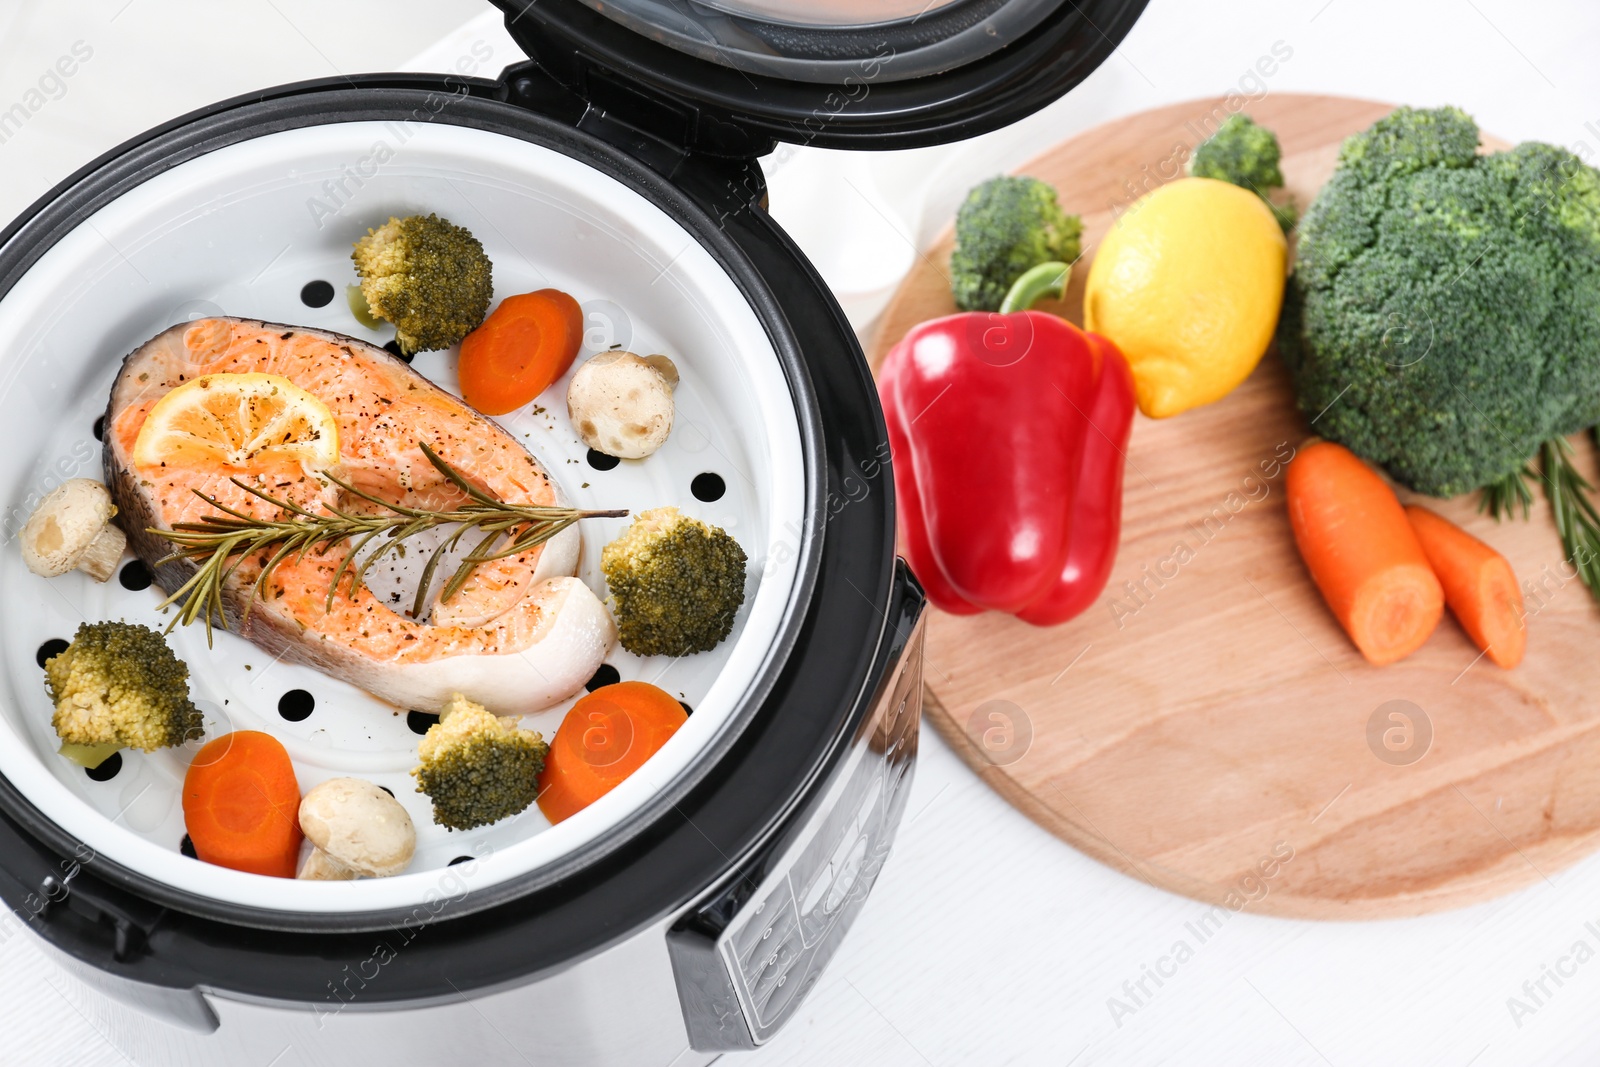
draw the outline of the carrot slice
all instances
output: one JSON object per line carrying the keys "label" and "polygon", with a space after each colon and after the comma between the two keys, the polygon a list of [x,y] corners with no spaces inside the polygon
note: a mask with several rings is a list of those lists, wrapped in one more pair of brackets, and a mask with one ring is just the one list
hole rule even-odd
{"label": "carrot slice", "polygon": [[1411,505],[1404,510],[1441,585],[1447,604],[1471,639],[1499,666],[1510,670],[1522,661],[1526,645],[1523,597],[1512,567],[1501,554],[1450,521],[1421,506]]}
{"label": "carrot slice", "polygon": [[598,688],[579,700],[565,717],[552,742],[540,780],[539,808],[552,823],[560,822],[598,800],[636,770],[667,741],[688,718],[682,705],[665,691],[646,682],[625,681]]}
{"label": "carrot slice", "polygon": [[583,315],[576,299],[559,290],[546,289],[506,298],[484,322],[461,341],[458,369],[463,397],[469,404],[488,415],[505,414],[531,402],[569,369],[582,345]]}
{"label": "carrot slice", "polygon": [[1362,654],[1376,666],[1396,661],[1419,649],[1435,628],[1443,612],[1444,592],[1392,488],[1373,470],[1350,450],[1324,440],[1304,446],[1289,466],[1285,481],[1289,514],[1298,549],[1327,604]]}
{"label": "carrot slice", "polygon": [[292,764],[284,746],[268,733],[238,730],[207,743],[197,753],[185,777],[182,800],[186,828],[199,860],[236,870],[281,877],[294,877],[302,835],[297,819],[301,796]]}

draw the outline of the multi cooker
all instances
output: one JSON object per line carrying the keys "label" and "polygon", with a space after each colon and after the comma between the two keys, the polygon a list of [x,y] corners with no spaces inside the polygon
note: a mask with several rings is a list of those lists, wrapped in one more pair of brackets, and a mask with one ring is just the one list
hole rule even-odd
{"label": "multi cooker", "polygon": [[[857,916],[889,852],[914,769],[921,693],[921,590],[895,554],[891,459],[871,377],[852,329],[814,269],[768,215],[760,159],[782,142],[837,148],[915,147],[975,135],[1036,110],[1077,84],[1115,49],[1144,6],[1137,0],[722,0],[497,0],[528,59],[494,79],[374,74],[284,86],[208,107],[131,140],[66,180],[0,233],[0,404],[12,447],[0,473],[6,547],[0,554],[0,897],[81,983],[76,995],[138,1063],[437,1063],[464,1055],[541,1064],[694,1064],[766,1042],[798,1008]],[[82,621],[117,617],[162,626],[161,594],[137,560],[103,586],[78,573],[46,581],[23,568],[13,540],[38,497],[69,476],[99,477],[105,397],[123,355],[173,323],[225,314],[331,329],[383,343],[343,302],[352,241],[392,215],[432,211],[474,230],[495,263],[496,297],[556,285],[584,302],[586,356],[614,346],[670,354],[680,369],[677,424],[667,446],[647,461],[615,463],[585,449],[560,413],[561,382],[534,406],[503,418],[580,507],[641,509],[669,503],[730,531],[750,556],[749,585],[731,637],[712,653],[671,659],[613,652],[595,682],[636,677],[666,687],[691,710],[687,724],[630,779],[579,815],[552,827],[536,811],[464,834],[434,826],[407,773],[428,720],[221,633],[210,648],[200,627],[173,632],[210,737],[235,729],[268,729],[288,748],[302,786],[350,773],[390,788],[419,825],[418,857],[402,876],[332,884],[268,879],[203,864],[185,853],[179,789],[191,751],[127,752],[92,774],[57,757],[40,665]],[[621,520],[586,520],[580,575],[602,593],[598,549],[622,529]],[[413,366],[454,389],[452,358],[429,352]],[[527,719],[549,736],[572,701]]]}

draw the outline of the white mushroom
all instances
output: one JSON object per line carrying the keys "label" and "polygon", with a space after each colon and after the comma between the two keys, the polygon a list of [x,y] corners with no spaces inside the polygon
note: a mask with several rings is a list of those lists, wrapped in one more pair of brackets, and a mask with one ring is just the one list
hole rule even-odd
{"label": "white mushroom", "polygon": [[674,411],[672,391],[678,381],[676,366],[664,355],[644,357],[621,350],[601,353],[580,366],[573,376],[568,390],[568,407],[571,423],[586,445],[602,453],[626,459],[642,459],[659,449],[671,432]]}
{"label": "white mushroom", "polygon": [[306,793],[299,807],[299,824],[314,847],[296,877],[303,880],[347,880],[362,877],[384,877],[399,873],[412,861],[417,836],[410,816],[394,797],[368,780],[344,777],[327,780]]}
{"label": "white mushroom", "polygon": [[118,512],[105,485],[94,479],[70,479],[48,494],[35,509],[21,533],[21,550],[24,561],[32,573],[53,578],[74,569],[82,569],[100,582],[106,582],[115,571],[125,547],[126,539],[122,531],[110,521]]}

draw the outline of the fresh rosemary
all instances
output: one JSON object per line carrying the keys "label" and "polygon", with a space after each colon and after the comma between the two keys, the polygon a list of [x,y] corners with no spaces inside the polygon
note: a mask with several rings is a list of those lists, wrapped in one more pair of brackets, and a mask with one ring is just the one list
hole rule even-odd
{"label": "fresh rosemary", "polygon": [[1495,518],[1514,517],[1519,509],[1524,520],[1529,516],[1533,495],[1529,480],[1541,482],[1562,542],[1564,555],[1586,587],[1600,600],[1600,514],[1591,497],[1593,486],[1575,465],[1572,446],[1565,438],[1555,437],[1541,443],[1538,454],[1538,470],[1530,464],[1482,488],[1479,508]]}
{"label": "fresh rosemary", "polygon": [[1550,503],[1566,556],[1582,581],[1596,597],[1600,599],[1600,515],[1590,497],[1593,487],[1574,465],[1571,445],[1562,437],[1545,441],[1539,450],[1545,494]]}
{"label": "fresh rosemary", "polygon": [[[470,501],[446,512],[406,507],[374,496],[325,471],[321,475],[350,494],[385,509],[383,513],[359,514],[327,506],[321,515],[231,478],[233,484],[291,516],[275,520],[261,519],[233,509],[196,489],[195,494],[225,514],[175,525],[171,530],[151,528],[146,531],[174,543],[178,549],[157,564],[187,559],[199,565],[195,574],[160,605],[181,604],[167,631],[203,617],[209,644],[213,618],[224,627],[223,586],[245,560],[266,557],[246,602],[245,618],[280,564],[351,540],[351,547],[337,567],[327,593],[326,607],[328,611],[347,576],[352,597],[374,564],[390,553],[404,554],[404,541],[426,530],[452,525],[458,528],[434,549],[421,574],[411,616],[420,619],[438,565],[471,529],[484,535],[462,560],[439,594],[439,602],[448,601],[462,588],[479,565],[533,549],[583,518],[626,516],[627,510],[587,511],[572,508],[514,505],[499,501],[476,488],[425,444],[420,445],[429,462]],[[361,563],[355,561],[375,539],[383,539]]]}
{"label": "fresh rosemary", "polygon": [[1519,509],[1524,520],[1529,517],[1534,494],[1528,483],[1528,479],[1538,479],[1539,475],[1530,464],[1506,475],[1482,488],[1479,503],[1479,512],[1485,512],[1495,519],[1514,518]]}

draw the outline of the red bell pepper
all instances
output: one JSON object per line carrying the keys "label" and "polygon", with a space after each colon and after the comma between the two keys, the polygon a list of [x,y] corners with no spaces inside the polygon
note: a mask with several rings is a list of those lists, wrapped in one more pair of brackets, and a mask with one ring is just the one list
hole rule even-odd
{"label": "red bell pepper", "polygon": [[[879,374],[879,388],[889,432],[903,553],[936,607],[965,615],[988,609],[1007,612],[1036,625],[1054,625],[1078,615],[1101,593],[1113,565],[1120,533],[1123,468],[1135,401],[1132,377],[1125,359],[1112,343],[1053,315],[1026,310],[1009,313],[970,312],[921,323],[888,353]],[[1039,267],[1018,281],[1003,312],[1063,283],[1066,267],[1056,264],[1053,276]]]}

